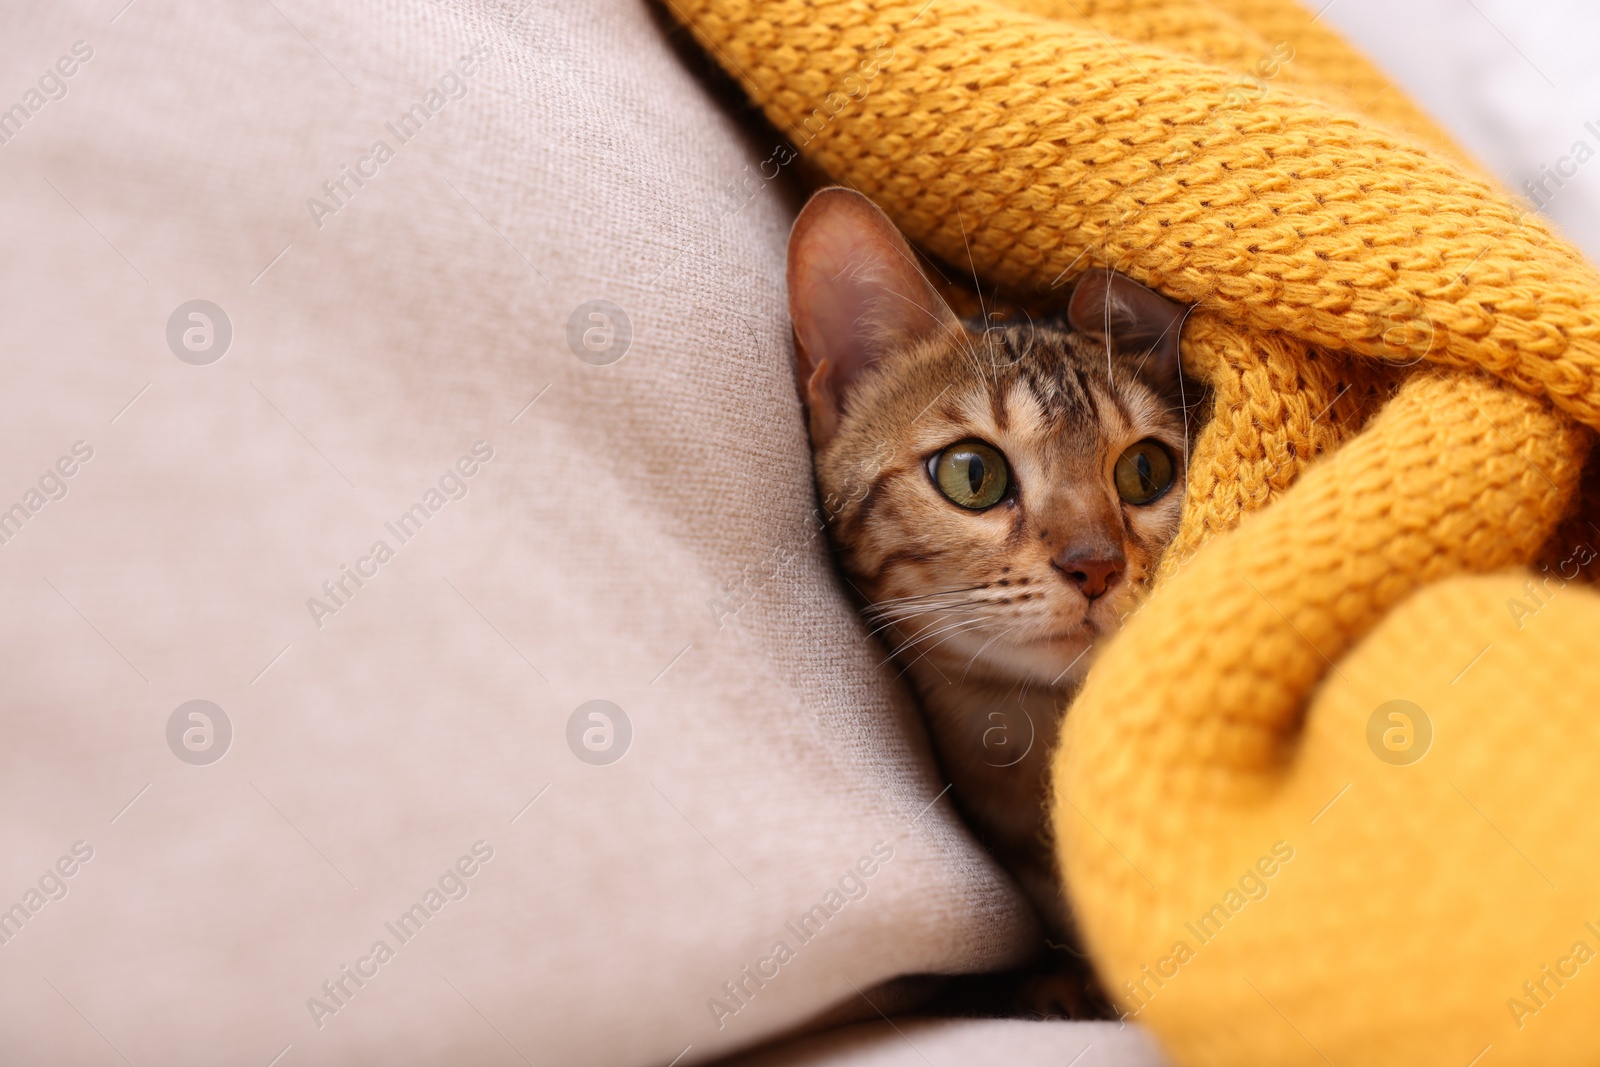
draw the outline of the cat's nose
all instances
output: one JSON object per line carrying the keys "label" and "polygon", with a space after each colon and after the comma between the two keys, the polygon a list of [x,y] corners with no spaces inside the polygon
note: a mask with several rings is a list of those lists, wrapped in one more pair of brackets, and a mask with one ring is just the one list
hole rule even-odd
{"label": "cat's nose", "polygon": [[1086,554],[1069,547],[1052,561],[1053,566],[1070,582],[1077,585],[1086,598],[1092,601],[1105,594],[1123,572],[1125,565],[1125,558],[1121,552],[1107,552],[1103,551]]}

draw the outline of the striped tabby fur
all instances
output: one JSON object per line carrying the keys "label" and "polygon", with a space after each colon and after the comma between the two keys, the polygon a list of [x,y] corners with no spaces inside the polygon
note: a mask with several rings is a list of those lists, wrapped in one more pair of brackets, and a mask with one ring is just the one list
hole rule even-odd
{"label": "striped tabby fur", "polygon": [[[1071,929],[1053,872],[1045,818],[1046,773],[1063,706],[1092,663],[1095,646],[1119,627],[1178,527],[1189,436],[1184,406],[1170,394],[1176,371],[1176,324],[1168,341],[1128,348],[1116,340],[1139,310],[1116,304],[1118,286],[1134,284],[1102,271],[1100,302],[1086,301],[1110,328],[1091,338],[1068,322],[1025,322],[986,331],[956,319],[932,291],[889,222],[858,194],[828,189],[807,205],[791,239],[790,280],[801,386],[811,418],[816,475],[838,560],[893,659],[916,688],[958,807],[996,857],[1013,872],[1058,936]],[[976,440],[1001,452],[1009,469],[1011,496],[983,510],[967,510],[940,493],[929,462],[954,443]],[[1177,467],[1171,490],[1141,507],[1119,498],[1113,468],[1127,447],[1151,439],[1164,445]],[[1075,557],[1119,559],[1120,570],[1096,597],[1070,569]],[[1169,352],[1170,369],[1157,370],[1158,347]]]}

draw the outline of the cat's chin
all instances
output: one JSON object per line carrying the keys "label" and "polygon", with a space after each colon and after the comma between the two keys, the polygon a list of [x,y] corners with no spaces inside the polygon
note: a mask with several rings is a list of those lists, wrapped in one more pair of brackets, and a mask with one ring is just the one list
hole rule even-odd
{"label": "cat's chin", "polygon": [[1019,641],[1003,646],[990,646],[984,657],[992,671],[1031,685],[1051,688],[1076,685],[1082,679],[1094,657],[1094,650],[1100,633],[1094,625],[1085,620],[1076,625],[1029,640]]}
{"label": "cat's chin", "polygon": [[1101,636],[1101,632],[1092,620],[1086,617],[1079,622],[1073,625],[1045,635],[1029,643],[1061,647],[1073,644],[1079,651],[1085,645],[1093,642]]}
{"label": "cat's chin", "polygon": [[1072,687],[1082,681],[1094,659],[1099,645],[1119,628],[1120,618],[1115,604],[1104,602],[1104,611],[1096,610],[1103,605],[1098,602],[1070,625],[1059,627],[1036,638],[1020,643],[1012,650],[1013,670],[1036,684],[1044,684],[1053,687]]}

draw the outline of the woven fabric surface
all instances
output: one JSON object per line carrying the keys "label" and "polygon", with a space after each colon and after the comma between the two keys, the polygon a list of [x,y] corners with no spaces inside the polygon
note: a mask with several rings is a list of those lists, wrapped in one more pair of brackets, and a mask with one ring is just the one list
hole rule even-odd
{"label": "woven fabric surface", "polygon": [[[1184,365],[1214,389],[1214,415],[1197,440],[1184,522],[1155,595],[1107,650],[1071,711],[1056,764],[1055,821],[1068,891],[1106,984],[1185,1063],[1466,1063],[1490,1048],[1501,1062],[1564,1063],[1595,1058],[1583,1021],[1600,997],[1567,974],[1586,929],[1600,876],[1584,821],[1583,769],[1600,746],[1581,708],[1597,688],[1591,661],[1569,637],[1600,615],[1600,602],[1584,589],[1559,593],[1594,556],[1583,468],[1600,414],[1600,278],[1575,250],[1478,174],[1432,124],[1310,13],[1285,0],[1086,3],[893,0],[670,0],[669,6],[817,167],[875,198],[921,248],[1015,295],[1049,300],[1091,265],[1111,266],[1196,307],[1185,330]],[[1422,761],[1406,764],[1370,738],[1367,720],[1397,698],[1412,701],[1429,733]],[[1457,578],[1534,564],[1536,578]],[[1185,925],[1222,899],[1223,911],[1192,934]],[[1526,728],[1534,711],[1565,728]]]}

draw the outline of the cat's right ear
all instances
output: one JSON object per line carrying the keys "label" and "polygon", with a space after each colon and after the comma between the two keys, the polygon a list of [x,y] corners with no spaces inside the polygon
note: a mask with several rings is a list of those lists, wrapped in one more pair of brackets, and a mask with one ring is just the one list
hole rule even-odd
{"label": "cat's right ear", "polygon": [[836,186],[817,192],[798,215],[788,242],[787,269],[789,307],[795,333],[798,381],[807,407],[813,446],[820,448],[834,436],[852,387],[864,371],[890,351],[946,330],[960,331],[959,321],[922,272],[909,245],[886,215],[864,195]]}

